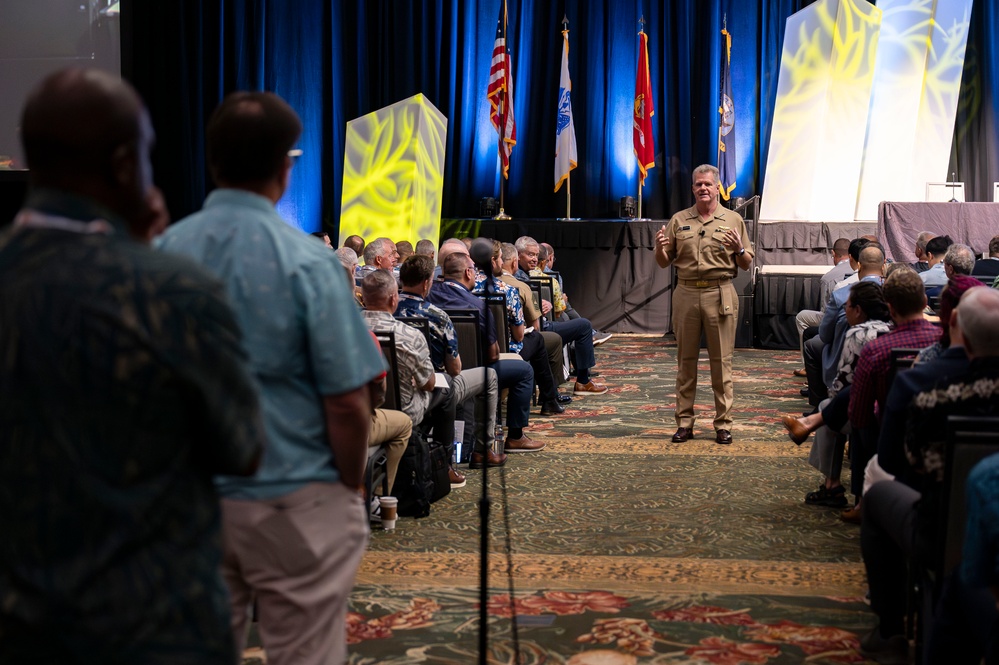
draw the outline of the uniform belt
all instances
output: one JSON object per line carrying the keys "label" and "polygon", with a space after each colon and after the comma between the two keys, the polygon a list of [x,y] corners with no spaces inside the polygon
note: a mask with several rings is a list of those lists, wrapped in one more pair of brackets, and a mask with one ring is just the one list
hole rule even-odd
{"label": "uniform belt", "polygon": [[678,280],[680,284],[688,287],[705,288],[721,286],[730,283],[731,279],[727,278],[723,279],[697,280],[681,279]]}

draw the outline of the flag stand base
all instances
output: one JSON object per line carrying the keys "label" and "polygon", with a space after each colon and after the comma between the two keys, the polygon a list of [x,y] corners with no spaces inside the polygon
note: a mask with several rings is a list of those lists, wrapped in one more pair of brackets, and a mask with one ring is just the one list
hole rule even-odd
{"label": "flag stand base", "polygon": [[582,218],[564,217],[562,217],[557,219],[556,221],[562,222],[571,221],[580,221],[581,219]]}
{"label": "flag stand base", "polygon": [[498,214],[493,217],[493,219],[498,220],[508,220],[512,219],[511,216],[507,215],[502,207],[501,207]]}

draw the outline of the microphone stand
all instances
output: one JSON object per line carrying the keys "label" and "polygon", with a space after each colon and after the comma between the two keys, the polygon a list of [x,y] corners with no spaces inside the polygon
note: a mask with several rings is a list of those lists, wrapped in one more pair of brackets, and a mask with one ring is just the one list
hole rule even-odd
{"label": "microphone stand", "polygon": [[955,203],[960,202],[956,199],[955,190],[957,185],[956,180],[955,174],[956,173],[952,172],[951,182],[948,185],[952,192],[952,198],[948,201],[951,203]]}
{"label": "microphone stand", "polygon": [[[491,500],[488,490],[488,481],[489,455],[492,451],[490,447],[483,454],[482,479],[482,488],[479,503],[480,531],[480,591],[479,598],[480,604],[479,619],[480,623],[479,638],[479,665],[487,665],[488,659],[488,584],[489,578],[488,569],[489,520],[491,508]],[[485,288],[486,299],[485,312],[489,312],[489,297],[493,290],[491,270],[486,273]],[[484,413],[482,418],[478,419],[477,427],[485,428],[489,418]],[[487,364],[483,362],[483,386],[488,386]],[[483,326],[488,325],[488,317],[484,315]],[[484,400],[487,407],[489,400]],[[488,341],[487,334],[484,341]]]}

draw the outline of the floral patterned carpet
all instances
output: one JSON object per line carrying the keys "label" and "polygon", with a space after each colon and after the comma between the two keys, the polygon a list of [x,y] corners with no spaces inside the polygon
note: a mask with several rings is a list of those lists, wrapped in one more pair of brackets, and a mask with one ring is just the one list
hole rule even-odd
{"label": "floral patterned carpet", "polygon": [[[789,351],[737,350],[734,365],[736,403],[732,446],[715,445],[711,423],[713,406],[705,351],[701,357],[696,438],[684,444],[672,444],[675,344],[660,337],[617,336],[597,350],[599,379],[611,388],[607,395],[576,398],[565,414],[548,419],[533,415],[529,434],[549,444],[541,453],[511,455],[503,473],[490,471],[490,663],[516,663],[515,635],[522,664],[588,665],[677,663],[859,663],[858,640],[875,622],[863,599],[866,589],[857,527],[841,523],[835,510],[803,505],[803,496],[820,482],[819,474],[807,464],[808,445],[796,447],[785,438],[778,416],[807,408],[798,392],[804,381],[791,375],[801,358]],[[468,471],[468,484],[433,505],[429,518],[400,520],[394,532],[375,529],[352,596],[349,622],[350,664],[474,663],[477,659],[480,471]],[[259,649],[250,649],[245,663],[260,662],[264,657]]]}

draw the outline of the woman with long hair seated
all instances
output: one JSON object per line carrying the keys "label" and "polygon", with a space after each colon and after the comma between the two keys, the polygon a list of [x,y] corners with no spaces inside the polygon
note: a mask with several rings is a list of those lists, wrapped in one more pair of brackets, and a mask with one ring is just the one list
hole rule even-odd
{"label": "woman with long hair seated", "polygon": [[824,480],[817,490],[806,494],[806,504],[833,507],[845,507],[847,503],[846,492],[840,481],[846,439],[840,435],[848,432],[849,387],[852,383],[854,370],[863,345],[891,329],[891,319],[880,285],[874,282],[860,282],[853,285],[844,308],[849,327],[846,331],[836,377],[830,387],[829,397],[821,402],[817,412],[803,418],[783,417],[782,421],[792,441],[799,445],[814,431],[818,430],[808,461],[823,474]]}

